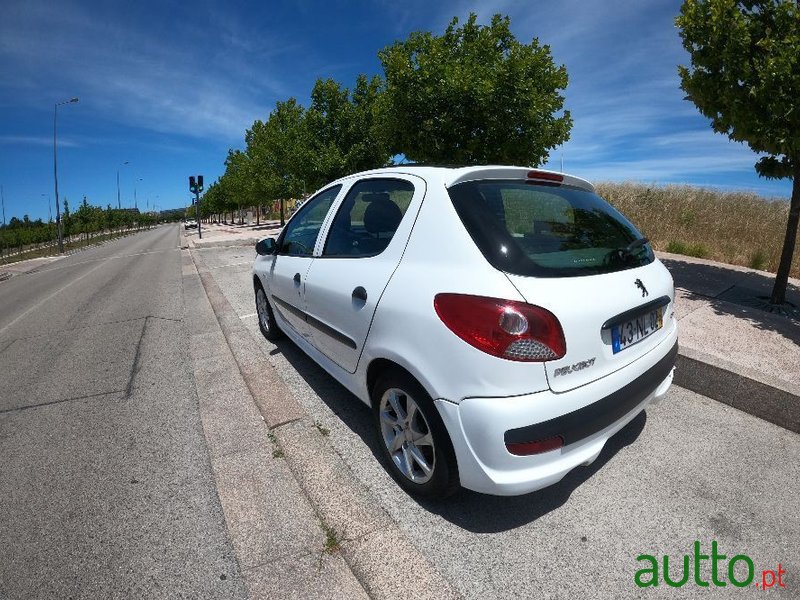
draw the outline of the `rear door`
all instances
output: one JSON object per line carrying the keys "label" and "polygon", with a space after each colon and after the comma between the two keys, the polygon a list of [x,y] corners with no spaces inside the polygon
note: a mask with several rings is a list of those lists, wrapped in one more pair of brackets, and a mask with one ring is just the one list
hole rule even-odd
{"label": "rear door", "polygon": [[363,178],[354,183],[347,192],[330,224],[324,246],[309,270],[306,281],[306,307],[312,343],[329,358],[348,372],[355,372],[378,303],[404,252],[413,223],[425,192],[424,181],[418,177],[398,174]]}

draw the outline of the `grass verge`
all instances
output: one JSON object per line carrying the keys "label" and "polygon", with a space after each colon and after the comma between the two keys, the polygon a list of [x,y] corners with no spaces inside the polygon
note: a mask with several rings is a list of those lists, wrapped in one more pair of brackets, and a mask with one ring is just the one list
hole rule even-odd
{"label": "grass verge", "polygon": [[[141,230],[130,230],[128,231],[99,235],[86,239],[78,239],[64,243],[65,252],[77,250],[136,233]],[[10,264],[36,258],[59,255],[57,245],[47,247],[38,248],[12,255],[4,255],[0,257],[0,265]]]}
{"label": "grass verge", "polygon": [[[629,218],[652,243],[655,249],[773,272],[777,270],[785,234],[789,207],[788,200],[768,200],[751,193],[727,192],[689,186],[650,186],[632,183],[601,183],[596,186],[598,193]],[[795,252],[791,273],[792,277],[800,277],[800,243]]]}

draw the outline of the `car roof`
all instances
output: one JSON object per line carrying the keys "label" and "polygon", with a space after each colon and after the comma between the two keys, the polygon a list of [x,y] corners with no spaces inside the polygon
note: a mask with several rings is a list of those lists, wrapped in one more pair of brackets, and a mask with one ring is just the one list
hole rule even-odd
{"label": "car roof", "polygon": [[594,186],[588,181],[578,177],[564,173],[530,167],[496,165],[476,166],[455,166],[416,164],[402,164],[356,173],[342,179],[349,179],[366,175],[391,174],[406,174],[415,175],[427,180],[439,180],[446,188],[467,181],[494,179],[520,179],[550,183],[558,182],[564,185],[568,185],[594,192]]}

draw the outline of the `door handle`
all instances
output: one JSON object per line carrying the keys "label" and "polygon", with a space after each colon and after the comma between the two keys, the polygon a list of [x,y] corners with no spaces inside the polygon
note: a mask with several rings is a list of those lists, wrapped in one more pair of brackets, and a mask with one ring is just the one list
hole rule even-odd
{"label": "door handle", "polygon": [[294,283],[299,285],[301,282],[301,278],[300,273],[296,273],[293,278]]}
{"label": "door handle", "polygon": [[352,295],[352,300],[358,300],[363,302],[367,302],[367,293],[364,287],[358,286],[353,290]]}

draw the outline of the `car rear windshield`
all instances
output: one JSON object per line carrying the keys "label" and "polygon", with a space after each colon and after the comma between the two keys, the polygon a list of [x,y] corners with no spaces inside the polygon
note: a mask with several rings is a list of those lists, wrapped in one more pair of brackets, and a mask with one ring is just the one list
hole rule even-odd
{"label": "car rear windshield", "polygon": [[639,240],[643,237],[628,220],[595,193],[571,186],[527,183],[519,180],[477,180],[458,184],[448,189],[456,211],[473,240],[489,262],[499,270],[523,276],[558,277],[578,276],[613,272],[649,264],[655,259],[651,246]]}

